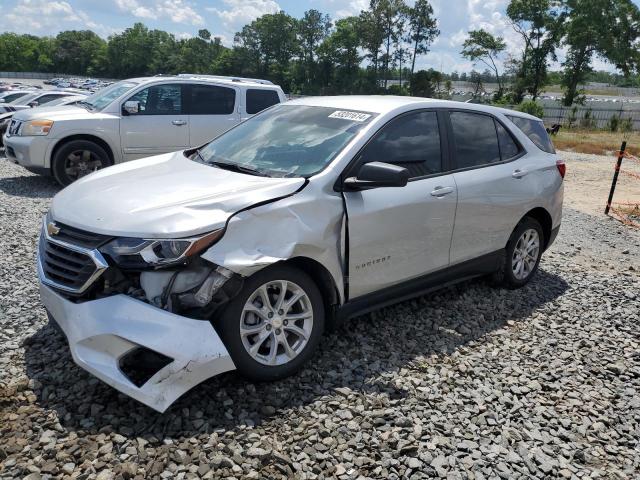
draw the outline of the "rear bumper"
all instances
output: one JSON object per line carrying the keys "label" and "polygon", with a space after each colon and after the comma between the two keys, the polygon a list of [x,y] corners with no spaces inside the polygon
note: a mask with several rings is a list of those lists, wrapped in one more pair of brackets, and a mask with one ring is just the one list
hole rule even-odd
{"label": "rear bumper", "polygon": [[11,136],[4,135],[3,139],[5,147],[5,154],[9,160],[19,164],[24,167],[34,169],[39,169],[48,168],[47,161],[47,154],[52,140],[44,136],[33,136],[29,137]]}
{"label": "rear bumper", "polygon": [[[191,319],[170,313],[124,295],[119,295],[81,303],[73,303],[41,283],[40,292],[42,303],[65,334],[74,360],[78,365],[121,392],[160,412],[164,412],[176,399],[196,385],[208,378],[236,368],[227,350],[212,326],[209,322]],[[174,360],[161,368],[139,387],[122,372],[120,363],[124,356],[141,347],[145,348],[169,357]]]}

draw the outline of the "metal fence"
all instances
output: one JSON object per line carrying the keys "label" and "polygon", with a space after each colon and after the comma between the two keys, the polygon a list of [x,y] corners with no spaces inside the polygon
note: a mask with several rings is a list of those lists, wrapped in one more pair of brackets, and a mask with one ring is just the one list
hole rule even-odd
{"label": "metal fence", "polygon": [[543,120],[549,124],[560,124],[566,128],[603,129],[626,131],[636,131],[640,130],[640,110],[632,110],[622,106],[616,109],[606,108],[576,107],[565,107],[561,106],[555,107],[549,106],[545,106]]}

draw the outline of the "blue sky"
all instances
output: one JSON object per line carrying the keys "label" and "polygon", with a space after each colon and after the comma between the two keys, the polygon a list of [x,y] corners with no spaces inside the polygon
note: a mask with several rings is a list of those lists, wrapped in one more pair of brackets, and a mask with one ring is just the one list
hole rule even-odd
{"label": "blue sky", "polygon": [[[296,17],[300,17],[304,11],[313,8],[329,14],[334,19],[355,14],[367,6],[369,0],[310,0],[306,1],[286,0],[0,0],[0,30],[41,35],[54,35],[64,29],[90,29],[104,37],[120,31],[138,21],[152,28],[160,28],[181,37],[195,36],[200,28],[207,28],[215,36],[220,36],[225,45],[232,46],[234,33],[244,25],[262,14],[283,10]],[[520,47],[519,40],[505,18],[505,10],[509,0],[431,0],[439,23],[441,34],[432,47],[432,51],[420,58],[417,63],[419,68],[434,68],[449,72],[454,70],[469,71],[474,66],[459,56],[459,51],[469,29],[484,28],[505,38],[510,53],[516,55]],[[613,68],[597,59],[595,67],[609,70]],[[640,4],[640,0],[634,0],[635,4]]]}

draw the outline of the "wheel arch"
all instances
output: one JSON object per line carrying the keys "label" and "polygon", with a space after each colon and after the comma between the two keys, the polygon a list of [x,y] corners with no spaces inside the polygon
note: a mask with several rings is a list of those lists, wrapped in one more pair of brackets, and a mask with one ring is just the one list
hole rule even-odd
{"label": "wheel arch", "polygon": [[525,214],[521,220],[527,217],[533,218],[540,223],[543,231],[544,238],[544,242],[543,251],[548,247],[551,236],[553,225],[553,221],[551,215],[545,208],[541,207],[537,207],[529,211]]}
{"label": "wheel arch", "polygon": [[340,296],[335,280],[327,268],[317,261],[308,257],[294,257],[280,263],[293,266],[304,272],[310,276],[320,291],[322,295],[325,308],[326,322],[326,327],[329,332],[336,327],[335,312],[340,303]]}
{"label": "wheel arch", "polygon": [[115,162],[113,149],[111,147],[105,140],[97,136],[89,134],[75,134],[62,138],[56,143],[51,152],[49,166],[52,176],[53,174],[53,160],[58,150],[71,141],[80,140],[94,142],[106,151],[109,157],[110,165],[113,165]]}

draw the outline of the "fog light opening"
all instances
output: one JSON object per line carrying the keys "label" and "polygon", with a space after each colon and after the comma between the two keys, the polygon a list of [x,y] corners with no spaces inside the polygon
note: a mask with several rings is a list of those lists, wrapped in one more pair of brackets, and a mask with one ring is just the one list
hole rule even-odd
{"label": "fog light opening", "polygon": [[119,367],[122,372],[136,387],[140,388],[152,377],[160,370],[172,362],[174,359],[144,347],[136,347],[119,359]]}

